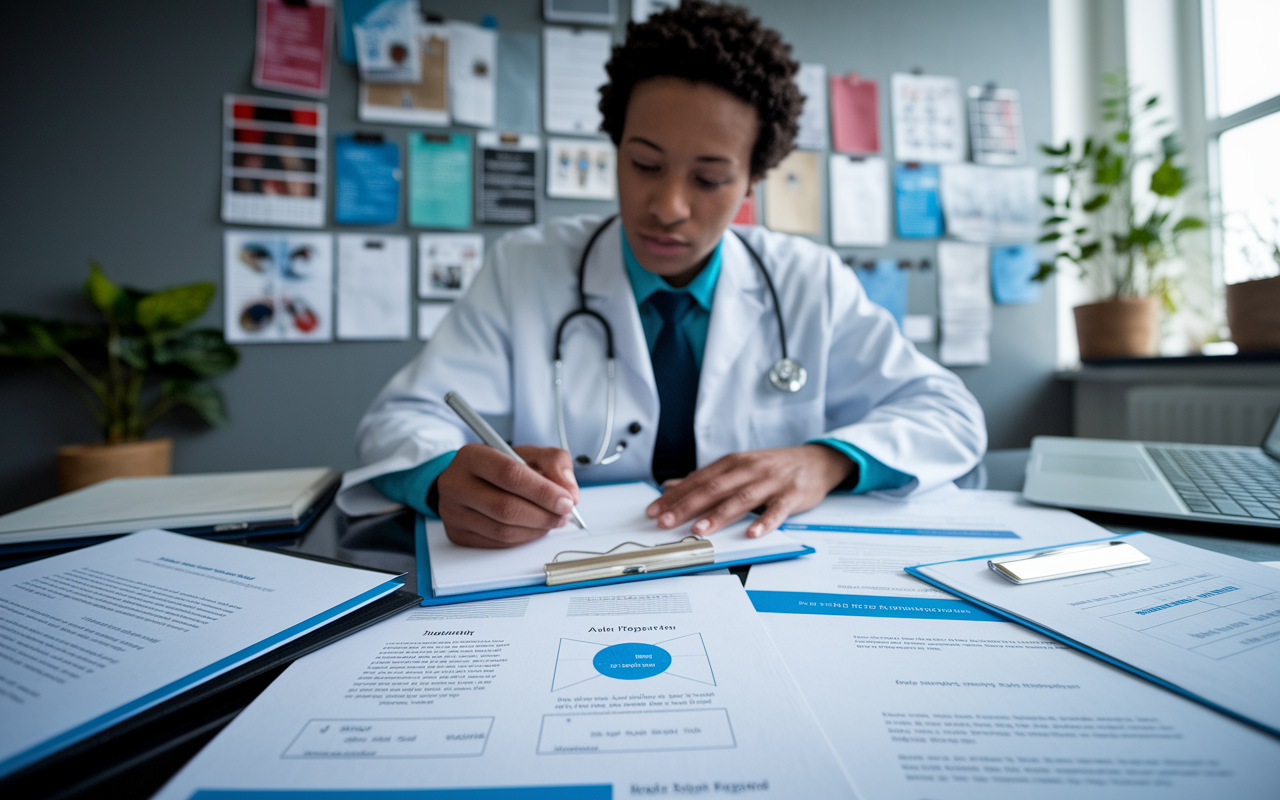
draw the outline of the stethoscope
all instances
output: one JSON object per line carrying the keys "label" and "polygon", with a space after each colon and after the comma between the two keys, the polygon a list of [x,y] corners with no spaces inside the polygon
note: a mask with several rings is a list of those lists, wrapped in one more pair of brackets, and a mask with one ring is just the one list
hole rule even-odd
{"label": "stethoscope", "polygon": [[[557,326],[554,344],[554,382],[558,430],[561,447],[570,451],[566,430],[563,402],[563,364],[561,354],[562,335],[567,324],[577,316],[585,315],[597,319],[604,329],[607,364],[607,393],[605,426],[599,450],[594,459],[582,454],[575,459],[582,465],[608,465],[620,459],[628,443],[622,439],[609,454],[609,446],[615,418],[616,402],[616,370],[612,329],[608,321],[599,313],[587,308],[584,281],[586,264],[590,253],[598,238],[618,215],[612,215],[591,234],[580,258],[577,274],[579,307],[564,316]],[[807,382],[807,372],[799,361],[788,357],[785,328],[774,283],[759,254],[741,235],[734,231],[761,271],[770,293],[777,322],[782,357],[768,371],[769,382],[778,390],[791,393],[798,392]]]}

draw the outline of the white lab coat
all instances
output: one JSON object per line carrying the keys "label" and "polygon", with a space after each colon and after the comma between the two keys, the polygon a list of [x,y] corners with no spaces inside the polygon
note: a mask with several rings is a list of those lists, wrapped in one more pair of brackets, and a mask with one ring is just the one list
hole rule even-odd
{"label": "white lab coat", "polygon": [[[898,494],[931,488],[965,474],[978,463],[987,445],[984,416],[976,400],[955,375],[922,355],[901,334],[890,313],[870,301],[852,271],[830,249],[801,238],[752,227],[738,229],[762,257],[776,286],[791,355],[808,369],[808,381],[797,394],[778,391],[766,376],[781,354],[778,328],[766,283],[746,248],[733,233],[726,233],[702,365],[694,421],[699,467],[733,452],[797,445],[823,436],[849,442],[887,466],[915,476]],[[349,515],[380,513],[394,506],[367,482],[376,476],[413,467],[478,439],[442,400],[454,389],[515,445],[559,446],[553,385],[553,339],[558,322],[578,305],[576,272],[583,248],[602,218],[589,216],[558,219],[507,234],[490,249],[483,268],[417,358],[397,373],[374,401],[355,433],[361,467],[346,473],[336,502]],[[639,313],[621,255],[620,222],[613,221],[597,240],[587,262],[584,284],[588,307],[602,314],[612,325],[617,366],[617,410],[609,447],[627,441],[622,458],[607,466],[576,466],[579,484],[652,479],[651,463],[660,405]],[[566,427],[572,454],[596,456],[606,418],[606,378],[603,331],[597,322],[580,317],[566,327],[563,346]]]}

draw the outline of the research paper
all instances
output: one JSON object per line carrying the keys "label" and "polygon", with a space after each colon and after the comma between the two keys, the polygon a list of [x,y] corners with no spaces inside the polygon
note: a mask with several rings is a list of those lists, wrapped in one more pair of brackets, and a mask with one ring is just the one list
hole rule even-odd
{"label": "research paper", "polygon": [[[1280,735],[1280,692],[1275,688],[1276,666],[1280,657],[1280,574],[1271,568],[1141,532],[1121,538],[1152,560],[1147,565],[1025,585],[1015,585],[988,569],[986,559],[955,561],[917,568],[921,575],[1074,641]],[[1024,548],[1006,548],[991,553],[1018,552]]]}
{"label": "research paper", "polygon": [[941,201],[948,234],[957,238],[977,242],[1030,242],[1038,238],[1041,204],[1036,173],[1033,168],[1012,168],[990,167],[971,164],[948,164],[941,167],[940,179]]}
{"label": "research paper", "polygon": [[185,800],[200,790],[254,790],[254,797],[310,798],[343,791],[374,798],[408,790],[456,789],[478,797],[607,799],[664,796],[853,798],[853,791],[734,575],[684,577],[625,587],[602,587],[405,612],[296,662],[157,795],[162,800]]}
{"label": "research paper", "polygon": [[[763,622],[864,800],[911,798],[969,800],[1101,798],[1107,800],[1223,797],[1260,799],[1274,796],[1280,745],[1277,740],[979,608],[943,594],[903,573],[901,567],[922,552],[970,552],[1002,541],[1037,542],[1096,526],[1067,512],[1023,507],[1011,493],[956,492],[950,502],[934,502],[925,508],[899,503],[900,513],[886,512],[875,500],[846,507],[844,516],[824,512],[820,519],[833,528],[839,518],[878,527],[899,524],[899,534],[792,530],[790,534],[818,551],[802,559],[752,566],[746,586]],[[920,532],[936,525],[953,533],[929,536]],[[1019,533],[1016,541],[993,536],[999,531]]]}
{"label": "research paper", "polygon": [[0,727],[0,776],[9,774],[179,694],[317,628],[333,619],[398,589],[402,584],[385,573],[345,567],[151,529],[84,549],[0,571]]}
{"label": "research paper", "polygon": [[799,128],[795,142],[796,148],[811,150],[825,150],[827,146],[827,134],[828,126],[826,74],[825,66],[818,63],[802,63],[794,80],[804,99],[801,115],[797,121]]}

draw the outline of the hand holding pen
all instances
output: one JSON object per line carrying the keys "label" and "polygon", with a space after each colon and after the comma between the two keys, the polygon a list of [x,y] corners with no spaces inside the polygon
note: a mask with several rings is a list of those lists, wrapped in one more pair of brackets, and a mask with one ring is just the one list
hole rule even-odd
{"label": "hand holding pen", "polygon": [[451,392],[444,399],[485,444],[465,446],[459,449],[453,461],[438,478],[439,500],[438,510],[450,539],[459,545],[489,548],[509,547],[543,536],[548,530],[566,525],[571,518],[580,526],[584,525],[574,506],[579,496],[571,456],[560,448],[522,446],[513,450],[457,393]]}

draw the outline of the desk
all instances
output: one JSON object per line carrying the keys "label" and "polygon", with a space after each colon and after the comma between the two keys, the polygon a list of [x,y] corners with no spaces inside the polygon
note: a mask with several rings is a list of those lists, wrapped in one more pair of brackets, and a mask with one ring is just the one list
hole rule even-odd
{"label": "desk", "polygon": [[[331,504],[302,536],[277,539],[246,539],[242,543],[324,557],[362,566],[405,573],[406,588],[417,591],[413,541],[414,517],[407,511],[359,519],[348,518]],[[1248,530],[1234,527],[1203,525],[1185,526],[1164,519],[1145,526],[1137,519],[1088,512],[1084,516],[1119,534],[1141,529],[1166,535],[1171,539],[1253,561],[1280,561],[1280,532],[1267,529]],[[122,798],[147,798],[209,741],[231,719],[230,715],[179,740],[159,746],[132,763],[122,764],[118,770],[70,797],[108,796]],[[1015,491],[1020,490],[1029,449],[988,452],[982,467],[964,481],[968,487]],[[744,580],[749,567],[733,570]]]}

